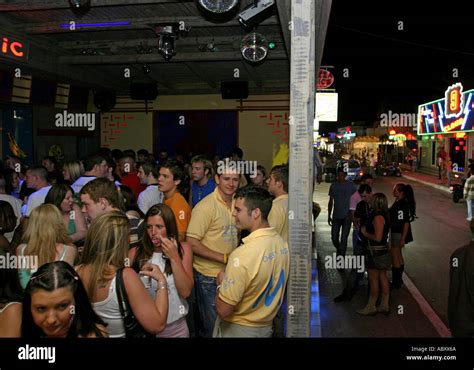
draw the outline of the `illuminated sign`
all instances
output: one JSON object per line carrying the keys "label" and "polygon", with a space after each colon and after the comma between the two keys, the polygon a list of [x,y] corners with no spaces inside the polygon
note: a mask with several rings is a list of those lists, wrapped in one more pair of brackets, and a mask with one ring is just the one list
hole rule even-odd
{"label": "illuminated sign", "polygon": [[7,36],[0,36],[1,47],[0,48],[0,57],[3,57],[20,61],[28,61],[28,50],[26,44],[18,39]]}
{"label": "illuminated sign", "polygon": [[338,93],[328,93],[316,92],[316,117],[318,121],[327,121],[336,122],[338,119]]}
{"label": "illuminated sign", "polygon": [[406,135],[402,134],[396,134],[394,135],[390,135],[389,138],[390,140],[399,141],[406,141],[407,139]]}
{"label": "illuminated sign", "polygon": [[356,135],[356,133],[353,133],[349,131],[349,132],[344,133],[343,136],[344,139],[349,140],[355,137]]}
{"label": "illuminated sign", "polygon": [[331,72],[325,69],[320,69],[317,82],[317,89],[325,89],[330,87],[334,82],[334,77]]}
{"label": "illuminated sign", "polygon": [[467,132],[474,131],[474,113],[472,113],[474,106],[474,90],[463,92],[463,87],[460,83],[456,83],[448,88],[445,93],[445,98],[420,105],[418,112],[418,123],[417,127],[418,135],[428,135],[454,133]]}

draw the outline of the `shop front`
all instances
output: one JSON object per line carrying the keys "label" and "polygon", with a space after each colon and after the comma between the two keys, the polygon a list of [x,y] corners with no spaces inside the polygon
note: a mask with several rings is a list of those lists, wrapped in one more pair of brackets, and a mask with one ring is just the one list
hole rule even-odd
{"label": "shop front", "polygon": [[454,172],[464,172],[468,163],[468,159],[472,157],[473,153],[474,133],[474,122],[473,101],[474,89],[464,92],[462,84],[456,83],[448,88],[443,99],[419,105],[418,135],[419,145],[419,159],[422,167],[434,169],[438,169],[438,157],[442,155],[448,158],[452,161],[452,168]]}

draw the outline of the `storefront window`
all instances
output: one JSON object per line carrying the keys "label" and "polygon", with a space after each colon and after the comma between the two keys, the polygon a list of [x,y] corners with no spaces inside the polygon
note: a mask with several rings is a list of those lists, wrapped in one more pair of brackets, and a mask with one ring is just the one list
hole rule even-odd
{"label": "storefront window", "polygon": [[462,139],[450,138],[450,142],[449,155],[453,163],[453,169],[463,173],[464,171],[466,156],[466,151],[467,147],[466,140]]}

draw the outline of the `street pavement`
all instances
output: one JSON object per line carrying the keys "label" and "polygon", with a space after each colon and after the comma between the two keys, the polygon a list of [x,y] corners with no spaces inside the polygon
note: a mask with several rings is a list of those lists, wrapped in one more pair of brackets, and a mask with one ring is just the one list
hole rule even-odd
{"label": "street pavement", "polygon": [[[322,183],[315,189],[313,200],[319,203],[322,209],[316,223],[316,239],[321,329],[321,337],[449,337],[450,333],[447,327],[447,303],[449,280],[449,257],[454,250],[470,241],[470,232],[466,219],[464,202],[456,204],[452,202],[449,191],[440,188],[439,180],[433,176],[403,172],[405,177],[399,178],[394,177],[376,178],[373,191],[386,193],[390,206],[394,200],[392,194],[393,186],[400,182],[408,183],[413,186],[417,203],[417,212],[418,218],[412,225],[414,241],[406,246],[404,252],[405,263],[404,288],[391,292],[391,314],[387,317],[380,314],[369,317],[360,316],[354,311],[365,306],[367,299],[367,283],[365,279],[358,292],[350,302],[335,303],[332,299],[342,292],[342,282],[346,272],[340,273],[334,268],[326,268],[324,263],[326,256],[330,256],[336,251],[330,239],[330,227],[327,222],[327,210],[329,183]],[[352,235],[348,240],[348,253],[352,254]]]}

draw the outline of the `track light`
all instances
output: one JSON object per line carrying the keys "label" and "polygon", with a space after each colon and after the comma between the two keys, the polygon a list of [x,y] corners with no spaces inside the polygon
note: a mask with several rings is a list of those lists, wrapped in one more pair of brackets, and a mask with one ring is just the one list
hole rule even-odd
{"label": "track light", "polygon": [[160,26],[156,28],[156,32],[159,38],[158,46],[158,50],[165,60],[168,61],[172,58],[172,56],[176,55],[175,47],[175,43],[176,35],[173,30],[173,26]]}
{"label": "track light", "polygon": [[239,14],[239,22],[245,29],[250,30],[259,24],[264,20],[272,15],[274,11],[275,0],[256,0]]}

